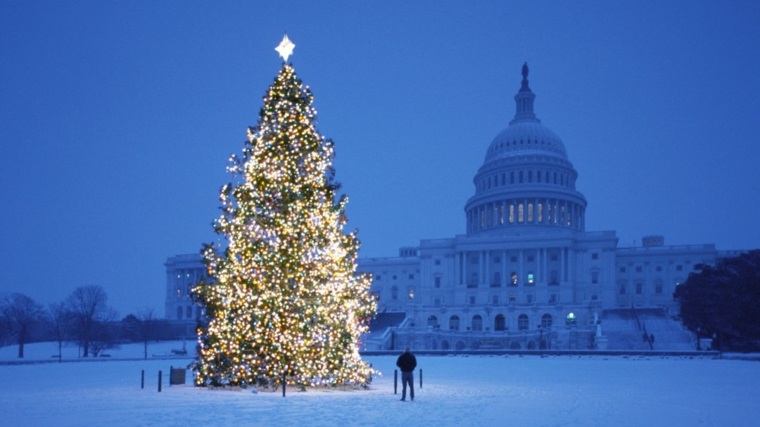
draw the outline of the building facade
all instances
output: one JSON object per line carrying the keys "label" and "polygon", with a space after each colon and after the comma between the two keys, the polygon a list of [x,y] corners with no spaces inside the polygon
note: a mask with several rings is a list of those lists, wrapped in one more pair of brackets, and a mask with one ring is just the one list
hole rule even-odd
{"label": "building facade", "polygon": [[606,312],[630,308],[657,309],[666,316],[677,312],[672,296],[676,286],[685,280],[696,264],[713,264],[718,256],[714,245],[666,246],[662,236],[646,236],[641,247],[619,248],[615,231],[586,231],[586,199],[575,186],[578,174],[570,161],[563,141],[537,118],[534,111],[535,94],[529,88],[527,63],[523,66],[521,87],[515,96],[516,112],[508,127],[498,134],[487,148],[484,162],[474,175],[475,193],[465,204],[466,234],[442,239],[421,240],[418,247],[402,249],[399,257],[359,259],[360,270],[373,275],[373,291],[378,298],[380,312],[405,312],[407,318],[391,332],[366,343],[369,349],[410,347],[418,349],[460,350],[471,349],[581,349],[598,348],[606,339],[600,323]]}
{"label": "building facade", "polygon": [[191,299],[191,290],[207,273],[200,254],[185,254],[171,257],[165,262],[166,272],[166,286],[165,319],[176,322],[183,322],[194,325],[203,315],[202,308]]}

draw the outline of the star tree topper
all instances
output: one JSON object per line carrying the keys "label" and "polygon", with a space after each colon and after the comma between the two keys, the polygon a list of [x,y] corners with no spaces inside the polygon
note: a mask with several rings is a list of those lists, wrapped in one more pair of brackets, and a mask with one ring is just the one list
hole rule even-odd
{"label": "star tree topper", "polygon": [[292,55],[295,45],[288,37],[286,33],[281,42],[275,49],[280,55],[284,60],[286,63],[289,56]]}

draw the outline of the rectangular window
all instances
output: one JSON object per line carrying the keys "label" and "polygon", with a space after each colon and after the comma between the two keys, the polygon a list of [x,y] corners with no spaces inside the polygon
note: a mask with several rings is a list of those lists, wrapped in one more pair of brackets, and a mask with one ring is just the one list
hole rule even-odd
{"label": "rectangular window", "polygon": [[636,293],[637,295],[641,295],[643,290],[643,285],[641,282],[637,282],[636,285]]}
{"label": "rectangular window", "polygon": [[598,283],[598,279],[599,273],[598,271],[592,271],[591,274],[591,282],[592,284],[596,284]]}

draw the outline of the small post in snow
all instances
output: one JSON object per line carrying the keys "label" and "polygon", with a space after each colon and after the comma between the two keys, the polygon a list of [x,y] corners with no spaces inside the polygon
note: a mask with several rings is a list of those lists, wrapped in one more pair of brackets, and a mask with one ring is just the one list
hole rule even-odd
{"label": "small post in snow", "polygon": [[162,390],[162,371],[159,370],[158,375],[158,392],[161,392]]}
{"label": "small post in snow", "polygon": [[144,389],[145,381],[145,369],[141,370],[141,389]]}
{"label": "small post in snow", "polygon": [[282,382],[282,396],[285,397],[286,397],[286,371],[283,371]]}
{"label": "small post in snow", "polygon": [[419,373],[420,389],[422,388],[423,384],[423,370],[421,369],[419,369]]}
{"label": "small post in snow", "polygon": [[397,393],[397,388],[398,374],[398,370],[396,369],[394,369],[394,395],[398,394]]}

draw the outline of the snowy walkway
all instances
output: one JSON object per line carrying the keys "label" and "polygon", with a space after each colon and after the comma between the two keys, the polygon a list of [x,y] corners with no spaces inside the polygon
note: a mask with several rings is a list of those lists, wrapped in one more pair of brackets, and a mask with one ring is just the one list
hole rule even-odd
{"label": "snowy walkway", "polygon": [[[760,363],[751,361],[681,358],[606,356],[478,356],[419,357],[419,365],[424,371],[423,389],[417,390],[416,402],[401,402],[393,394],[394,356],[367,357],[385,376],[375,379],[369,391],[291,392],[284,399],[280,393],[241,391],[211,391],[187,385],[170,387],[165,383],[162,393],[157,393],[157,372],[162,369],[166,382],[169,366],[188,362],[166,360],[0,366],[3,381],[0,387],[0,411],[4,425],[17,427],[47,425],[149,426],[228,425],[259,426],[487,426],[752,426],[760,419],[760,382]],[[140,390],[140,372],[146,369],[146,388]]]}

